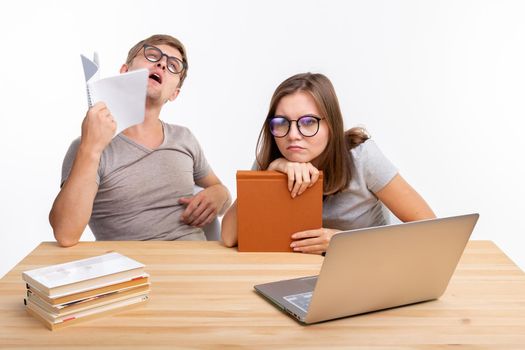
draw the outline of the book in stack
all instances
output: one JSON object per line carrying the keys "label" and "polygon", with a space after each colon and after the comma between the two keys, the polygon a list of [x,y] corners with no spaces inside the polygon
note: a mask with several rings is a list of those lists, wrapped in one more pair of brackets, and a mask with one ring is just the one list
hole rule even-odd
{"label": "book in stack", "polygon": [[49,329],[53,330],[127,309],[140,304],[148,300],[150,288],[149,276],[144,270],[144,265],[130,258],[115,252],[107,254],[27,271],[23,272],[22,277],[26,284],[26,297],[24,301],[27,312],[39,320]]}

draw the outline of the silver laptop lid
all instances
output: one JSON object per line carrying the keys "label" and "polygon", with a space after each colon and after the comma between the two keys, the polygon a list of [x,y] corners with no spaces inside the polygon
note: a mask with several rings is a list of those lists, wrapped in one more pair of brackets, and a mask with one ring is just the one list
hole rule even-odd
{"label": "silver laptop lid", "polygon": [[467,243],[479,216],[477,213],[461,216],[428,220],[342,232],[333,237],[323,263],[306,317],[305,322],[311,323],[393,307],[437,298],[443,294]]}

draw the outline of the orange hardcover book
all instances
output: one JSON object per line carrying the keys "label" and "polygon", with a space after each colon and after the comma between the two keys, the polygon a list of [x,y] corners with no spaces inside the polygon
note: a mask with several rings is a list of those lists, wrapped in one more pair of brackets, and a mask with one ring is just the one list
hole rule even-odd
{"label": "orange hardcover book", "polygon": [[286,174],[274,171],[237,171],[237,216],[238,250],[242,252],[289,252],[294,251],[289,247],[292,241],[291,236],[295,232],[313,229],[322,228],[323,177],[321,172],[319,180],[298,197],[292,198],[287,186],[288,178]]}

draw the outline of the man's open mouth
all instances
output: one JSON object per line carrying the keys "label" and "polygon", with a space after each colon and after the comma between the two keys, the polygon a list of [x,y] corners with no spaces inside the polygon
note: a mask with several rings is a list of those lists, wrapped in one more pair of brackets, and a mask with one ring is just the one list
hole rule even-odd
{"label": "man's open mouth", "polygon": [[154,74],[150,74],[149,78],[154,80],[160,84],[162,83],[162,79],[161,76],[156,73],[152,73]]}

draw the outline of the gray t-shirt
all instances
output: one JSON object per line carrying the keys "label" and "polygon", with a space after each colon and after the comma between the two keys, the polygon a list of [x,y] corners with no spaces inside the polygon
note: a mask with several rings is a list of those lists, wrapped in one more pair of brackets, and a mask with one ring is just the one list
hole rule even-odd
{"label": "gray t-shirt", "polygon": [[[187,225],[179,219],[185,209],[184,205],[178,203],[179,198],[193,195],[195,181],[208,175],[211,169],[196,138],[187,128],[162,122],[164,137],[163,143],[156,149],[152,150],[136,143],[122,134],[117,135],[104,150],[100,161],[96,180],[99,186],[95,199],[89,225],[97,240],[206,240],[203,231],[199,228]],[[72,143],[64,159],[62,171],[62,185],[68,177],[80,143],[80,138]]]}
{"label": "gray t-shirt", "polygon": [[[323,227],[343,230],[347,230],[384,225],[389,223],[388,216],[388,211],[375,195],[374,193],[380,191],[385,185],[389,183],[398,172],[396,168],[382,153],[373,140],[369,139],[350,151],[354,167],[349,187],[338,194],[327,196],[323,202]],[[252,166],[252,170],[259,170],[255,161]]]}
{"label": "gray t-shirt", "polygon": [[375,195],[380,190],[391,181],[398,172],[396,168],[382,153],[373,140],[369,140],[350,150],[354,165],[354,171],[348,188],[337,194],[326,197],[323,204],[323,227],[346,230],[384,225],[389,222],[386,208]]}

